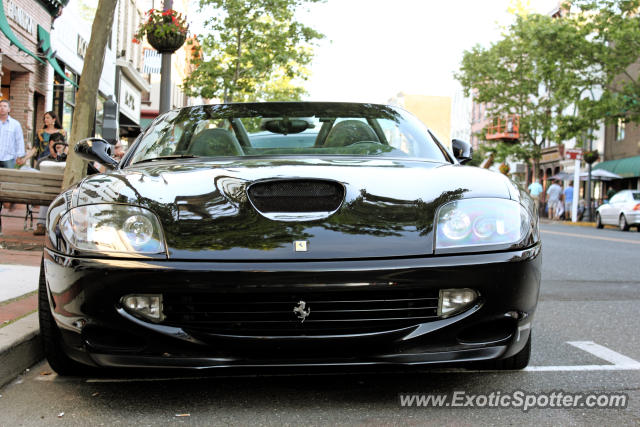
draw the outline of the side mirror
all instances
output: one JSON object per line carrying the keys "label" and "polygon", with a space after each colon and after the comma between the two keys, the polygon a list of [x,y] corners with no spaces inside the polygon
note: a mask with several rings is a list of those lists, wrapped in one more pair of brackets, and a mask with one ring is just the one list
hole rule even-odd
{"label": "side mirror", "polygon": [[473,152],[472,146],[468,143],[464,141],[456,139],[452,139],[452,146],[454,157],[461,163],[459,164],[464,164],[471,160],[472,160],[472,156]]}
{"label": "side mirror", "polygon": [[85,160],[92,162],[92,161],[96,161],[101,164],[114,169],[119,163],[111,157],[112,151],[112,145],[105,140],[100,138],[86,138],[77,143],[74,148],[75,153]]}

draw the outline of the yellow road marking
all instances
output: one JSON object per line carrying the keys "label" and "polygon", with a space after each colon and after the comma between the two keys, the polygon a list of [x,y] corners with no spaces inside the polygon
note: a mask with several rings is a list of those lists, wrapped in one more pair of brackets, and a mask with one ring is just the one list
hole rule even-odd
{"label": "yellow road marking", "polygon": [[563,232],[544,230],[539,230],[543,233],[546,233],[560,235],[575,237],[579,237],[593,239],[610,241],[615,242],[620,242],[634,244],[640,244],[640,241],[635,241],[623,239],[613,238],[598,236],[583,235],[581,234]]}

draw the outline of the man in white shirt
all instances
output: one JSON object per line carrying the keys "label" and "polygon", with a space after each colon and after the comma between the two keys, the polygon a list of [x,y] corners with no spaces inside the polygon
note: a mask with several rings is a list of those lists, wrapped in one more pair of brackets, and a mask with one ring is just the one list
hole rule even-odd
{"label": "man in white shirt", "polygon": [[562,193],[562,189],[558,183],[558,180],[554,180],[551,186],[547,190],[546,195],[547,193],[547,203],[549,215],[549,219],[557,219],[557,206],[560,202],[560,196]]}
{"label": "man in white shirt", "polygon": [[539,216],[540,204],[540,195],[543,191],[543,188],[538,179],[534,177],[532,183],[528,186],[528,190],[534,201],[538,214]]}
{"label": "man in white shirt", "polygon": [[7,168],[14,168],[16,164],[20,165],[24,164],[25,149],[23,133],[20,123],[16,120],[9,116],[10,108],[10,103],[6,100],[0,100],[0,167]]}

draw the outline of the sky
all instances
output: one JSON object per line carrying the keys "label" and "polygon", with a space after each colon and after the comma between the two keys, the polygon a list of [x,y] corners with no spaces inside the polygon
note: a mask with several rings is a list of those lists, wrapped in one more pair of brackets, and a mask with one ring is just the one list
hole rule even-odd
{"label": "sky", "polygon": [[[385,103],[400,92],[423,95],[452,96],[457,86],[452,74],[458,69],[464,51],[477,44],[487,46],[500,38],[501,28],[509,24],[514,17],[507,12],[511,0],[328,0],[324,3],[307,6],[299,15],[300,20],[326,36],[315,50],[316,55],[311,67],[312,75],[304,85],[309,93],[308,100],[321,101],[343,101]],[[535,12],[548,13],[557,5],[558,0],[531,0],[530,5]]]}

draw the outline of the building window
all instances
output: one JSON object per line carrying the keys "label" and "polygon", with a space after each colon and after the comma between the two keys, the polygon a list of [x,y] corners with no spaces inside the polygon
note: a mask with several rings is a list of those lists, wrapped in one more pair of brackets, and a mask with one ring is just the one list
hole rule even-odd
{"label": "building window", "polygon": [[97,99],[96,108],[96,116],[94,133],[95,137],[102,138],[103,127],[104,119],[104,103],[107,99],[105,97],[99,94]]}
{"label": "building window", "polygon": [[[53,104],[53,110],[58,117],[63,127],[69,135],[71,130],[73,113],[75,108],[76,96],[76,89],[71,83],[64,79],[56,73],[54,77]],[[68,69],[65,69],[65,76],[77,84],[79,80],[77,74]],[[62,62],[61,66],[64,70],[65,66]]]}
{"label": "building window", "polygon": [[615,126],[615,140],[618,141],[623,140],[625,137],[625,123],[624,119],[620,118],[619,117]]}
{"label": "building window", "polygon": [[[65,80],[64,85],[64,98],[62,116],[62,125],[69,135],[70,134],[72,122],[72,119],[75,107],[76,99],[76,88],[72,84]],[[73,81],[77,84],[78,82],[78,75],[69,70],[65,70],[65,74],[69,79]]]}

